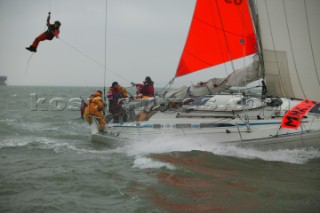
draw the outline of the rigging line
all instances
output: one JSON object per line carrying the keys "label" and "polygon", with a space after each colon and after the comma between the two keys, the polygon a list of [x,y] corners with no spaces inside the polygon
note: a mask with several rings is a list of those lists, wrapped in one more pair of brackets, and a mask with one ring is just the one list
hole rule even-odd
{"label": "rigging line", "polygon": [[[61,41],[68,46],[80,54],[94,62],[98,65],[104,68],[104,65],[101,63],[96,59],[90,56],[77,48],[63,39],[62,40],[60,36],[59,39]],[[117,76],[121,79],[127,82],[127,83],[131,83],[129,81],[120,75],[116,73],[109,68],[107,70]]]}
{"label": "rigging line", "polygon": [[[243,4],[240,6],[236,8],[238,9],[237,11],[239,16],[241,20],[241,26],[242,34],[240,36],[241,40],[239,41],[242,46],[242,60],[243,66],[245,69],[246,65],[246,58],[245,60],[246,47],[245,45],[247,41],[247,38],[244,38],[245,30],[246,26],[245,25],[245,19],[243,11],[242,11],[244,7],[242,6]],[[245,90],[244,90],[247,94],[247,83],[248,73],[246,73],[245,80]],[[238,91],[240,94],[240,87],[238,87]]]}
{"label": "rigging line", "polygon": [[[218,0],[215,1],[218,12],[218,14],[220,22],[222,29],[223,34],[225,43],[227,47],[227,51],[229,59],[230,59],[232,70],[234,73],[235,69],[235,68],[233,60],[231,55],[230,48],[228,40],[227,41],[226,31],[222,22],[222,17],[220,9],[218,4]],[[228,77],[228,73],[226,67],[226,63],[224,63],[227,75]],[[222,51],[220,47],[220,51],[222,54]],[[233,93],[232,96],[233,98]]]}
{"label": "rigging line", "polygon": [[[160,89],[158,93],[160,93],[161,94],[163,90],[166,90],[165,92],[167,92],[171,87],[174,82],[174,81],[176,77],[175,77],[169,81],[165,86]],[[169,87],[167,91],[166,89],[168,87]]]}
{"label": "rigging line", "polygon": [[107,0],[105,2],[105,8],[106,6],[105,11],[106,9],[105,14],[105,36],[104,43],[105,41],[104,56],[104,78],[103,82],[104,88],[103,87],[104,93],[104,101],[106,101],[106,66],[107,62],[106,58],[107,52],[107,8],[108,10],[107,4]]}
{"label": "rigging line", "polygon": [[[218,28],[216,28],[215,33],[216,31],[216,35],[219,40],[219,42],[218,43],[220,48],[219,49],[221,55],[223,55],[222,48],[222,44],[221,46],[222,42],[220,40],[220,36],[218,36]],[[213,17],[212,17],[214,25],[217,26],[217,23],[216,25],[214,15],[215,13],[213,11],[213,6],[211,1],[210,4],[211,14],[213,14]],[[225,62],[223,63],[225,70],[226,76],[228,76],[229,75],[227,66]]]}
{"label": "rigging line", "polygon": [[51,0],[48,0],[49,4],[49,12],[51,12]]}
{"label": "rigging line", "polygon": [[226,42],[224,43],[226,43],[228,55],[231,62],[231,65],[234,72],[235,69],[231,55],[230,50],[229,43],[227,41],[226,32],[224,28],[224,26],[222,22],[222,16],[219,8],[218,1],[219,0],[214,1],[216,2],[216,6],[218,11],[220,23],[222,27],[224,38]]}
{"label": "rigging line", "polygon": [[288,23],[287,14],[285,5],[284,0],[282,0],[284,12],[285,19],[286,21],[287,29],[289,40],[291,53],[293,57],[293,63],[295,68],[296,76],[297,74],[299,84],[301,91],[302,92],[304,97],[306,98],[306,96],[304,90],[302,86],[301,80],[299,75],[298,70],[296,63],[295,56],[293,49],[292,39],[290,35],[290,31]]}
{"label": "rigging line", "polygon": [[306,14],[307,25],[310,45],[312,55],[313,59],[313,62],[315,67],[315,71],[318,81],[318,82],[320,86],[320,81],[319,76],[317,70],[318,72],[318,69],[317,64],[315,59],[314,50],[312,45],[312,41],[310,28],[310,24],[307,9],[306,1],[304,0],[304,2]]}
{"label": "rigging line", "polygon": [[[238,10],[239,16],[241,17],[242,27],[242,34],[241,36],[242,38],[244,34],[245,36],[245,27],[246,29],[245,23],[245,19],[243,11],[242,11],[244,7],[242,5],[241,9],[239,5]],[[242,51],[243,55],[242,59],[243,61],[243,66],[245,69],[246,65],[246,59],[245,55],[246,51],[246,42],[250,42],[246,39],[248,38],[243,38],[242,42],[240,39],[239,43],[243,45]],[[245,93],[248,93],[248,89],[247,85],[248,75],[249,75],[246,71],[245,82]],[[245,109],[244,105],[246,104],[242,102],[241,102],[243,106],[244,112],[248,112],[248,109]],[[240,91],[240,87],[238,87],[239,89],[239,93]]]}
{"label": "rigging line", "polygon": [[260,27],[258,23],[259,23],[259,17],[258,19],[257,9],[256,5],[255,0],[249,0],[250,11],[254,27],[254,31],[256,36],[256,41],[257,47],[256,54],[258,55],[261,65],[259,71],[259,72],[262,77],[262,79],[265,79],[265,74],[263,56],[263,49],[261,40]]}
{"label": "rigging line", "polygon": [[[227,77],[233,72],[235,71],[234,62],[233,64],[233,59],[232,59],[229,45],[226,34],[226,31],[222,22],[222,16],[219,8],[218,1],[219,0],[216,0],[215,3],[216,3],[216,7],[218,11],[219,20],[220,20],[221,27],[224,37],[224,41],[227,47],[227,51],[229,59],[230,59],[230,63],[232,68],[232,71],[229,75],[228,70],[226,63],[223,63],[225,68],[225,71],[227,75]],[[222,46],[221,47],[221,42],[219,42],[219,47],[220,45],[219,51],[220,49],[220,54],[223,55]],[[214,17],[213,18],[214,24],[216,25]],[[213,5],[210,4],[211,8],[212,9],[213,9]],[[218,33],[216,30],[216,34],[218,35]],[[234,97],[234,94],[232,94],[232,97]],[[214,14],[213,12],[212,14]],[[219,39],[219,36],[218,37]]]}
{"label": "rigging line", "polygon": [[28,59],[27,62],[25,72],[25,76],[27,76],[28,72],[29,65],[32,57],[34,54],[33,52]]}
{"label": "rigging line", "polygon": [[288,93],[286,87],[284,87],[284,83],[281,75],[280,74],[280,70],[278,57],[276,53],[275,46],[274,38],[271,26],[270,15],[269,17],[269,12],[267,4],[267,1],[265,0],[265,5],[267,17],[269,29],[270,31],[271,37],[273,48],[273,52],[276,60],[277,70],[276,70],[280,80],[281,88],[280,88],[282,92],[283,92],[285,96],[288,96]]}

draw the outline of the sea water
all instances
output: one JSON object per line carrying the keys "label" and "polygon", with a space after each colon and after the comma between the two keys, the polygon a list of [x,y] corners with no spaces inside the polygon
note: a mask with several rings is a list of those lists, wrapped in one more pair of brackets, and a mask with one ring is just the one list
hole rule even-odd
{"label": "sea water", "polygon": [[320,212],[320,152],[312,149],[306,150],[259,151],[232,147],[222,147],[213,140],[198,139],[192,141],[179,138],[170,138],[165,136],[148,141],[130,141],[112,149],[105,144],[90,142],[90,128],[80,117],[77,100],[81,97],[85,99],[98,88],[54,87],[27,87],[9,86],[0,88],[0,212],[147,212]]}

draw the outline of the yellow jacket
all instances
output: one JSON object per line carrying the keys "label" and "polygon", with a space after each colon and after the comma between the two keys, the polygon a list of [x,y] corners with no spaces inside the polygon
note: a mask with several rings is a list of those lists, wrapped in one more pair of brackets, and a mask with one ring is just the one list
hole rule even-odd
{"label": "yellow jacket", "polygon": [[89,108],[89,114],[93,114],[97,111],[104,111],[105,109],[105,107],[100,93],[95,93],[91,99],[90,98],[88,106]]}

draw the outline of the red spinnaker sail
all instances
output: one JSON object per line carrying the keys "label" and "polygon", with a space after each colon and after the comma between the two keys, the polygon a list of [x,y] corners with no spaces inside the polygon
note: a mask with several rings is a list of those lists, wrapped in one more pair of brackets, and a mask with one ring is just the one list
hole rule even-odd
{"label": "red spinnaker sail", "polygon": [[288,111],[284,116],[282,122],[281,127],[286,128],[297,129],[300,125],[302,119],[305,114],[309,112],[312,107],[317,103],[309,100],[304,100],[298,104]]}
{"label": "red spinnaker sail", "polygon": [[184,75],[206,68],[243,57],[255,53],[257,49],[256,40],[253,25],[247,0],[197,0],[192,22],[190,27],[189,34],[176,73],[176,77]]}

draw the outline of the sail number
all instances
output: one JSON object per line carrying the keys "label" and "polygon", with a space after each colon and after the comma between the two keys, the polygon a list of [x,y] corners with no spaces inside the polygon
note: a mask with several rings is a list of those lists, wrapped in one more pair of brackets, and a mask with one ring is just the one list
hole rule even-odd
{"label": "sail number", "polygon": [[231,3],[232,5],[232,3],[236,5],[241,5],[243,1],[244,0],[225,0],[226,3]]}

